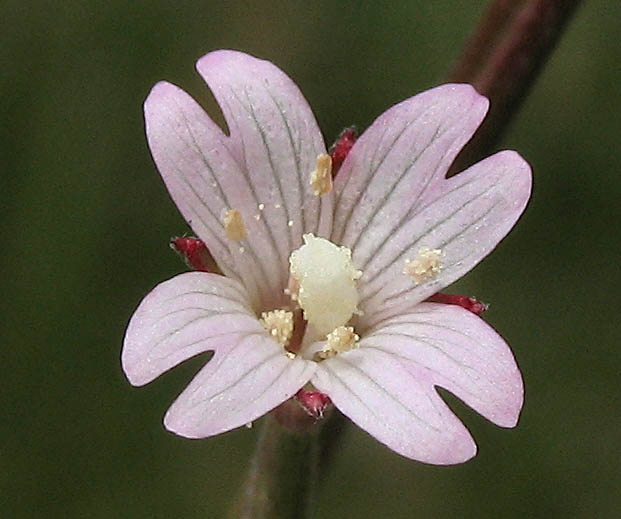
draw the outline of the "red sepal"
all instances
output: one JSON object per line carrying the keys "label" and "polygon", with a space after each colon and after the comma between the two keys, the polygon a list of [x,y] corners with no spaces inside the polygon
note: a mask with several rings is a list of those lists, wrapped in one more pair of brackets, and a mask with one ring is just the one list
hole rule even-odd
{"label": "red sepal", "polygon": [[343,130],[335,142],[331,147],[329,151],[332,161],[332,176],[334,177],[337,173],[346,157],[353,146],[357,138],[357,131],[355,127],[348,127]]}
{"label": "red sepal", "polygon": [[327,406],[331,404],[331,399],[326,395],[318,391],[309,391],[302,388],[296,393],[295,397],[305,411],[316,420],[322,418]]}
{"label": "red sepal", "polygon": [[220,272],[216,263],[204,242],[198,238],[192,237],[173,237],[170,241],[171,248],[181,256],[189,268],[199,271],[216,273]]}
{"label": "red sepal", "polygon": [[438,292],[427,299],[428,302],[433,302],[454,305],[460,306],[480,317],[487,309],[488,305],[477,300],[475,298],[462,295],[450,294],[445,294]]}

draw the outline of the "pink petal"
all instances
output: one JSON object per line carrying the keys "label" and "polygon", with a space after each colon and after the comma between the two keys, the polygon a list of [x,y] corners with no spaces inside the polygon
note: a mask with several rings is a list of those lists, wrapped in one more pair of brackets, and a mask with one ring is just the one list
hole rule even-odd
{"label": "pink petal", "polygon": [[424,302],[410,313],[392,318],[380,324],[360,341],[359,348],[322,362],[312,381],[319,390],[328,394],[336,406],[361,427],[394,450],[407,457],[434,464],[448,464],[466,461],[476,453],[476,447],[469,433],[439,397],[434,387],[439,386],[449,390],[478,412],[500,426],[511,427],[516,424],[523,401],[522,379],[510,350],[502,338],[479,318],[459,307]]}
{"label": "pink petal", "polygon": [[[323,141],[311,111],[298,89],[280,70],[270,63],[234,51],[218,51],[207,55],[198,62],[197,68],[212,88],[222,108],[231,132],[231,137],[226,137],[193,99],[176,86],[166,83],[156,84],[145,103],[145,116],[148,140],[155,161],[173,199],[198,236],[205,242],[224,273],[243,282],[255,307],[272,308],[281,305],[288,276],[288,258],[291,250],[299,246],[304,231],[327,235],[331,222],[332,195],[311,196],[309,179],[319,153],[325,153]],[[237,243],[226,238],[222,220],[223,212],[234,208],[242,214],[248,237]]]}
{"label": "pink petal", "polygon": [[436,189],[458,152],[470,138],[484,117],[489,103],[469,85],[449,84],[432,89],[401,102],[385,112],[359,138],[348,155],[335,181],[336,205],[333,238],[339,243],[355,250],[355,259],[363,265],[373,256],[379,243],[388,238],[403,219],[407,220],[412,209],[420,206]]}
{"label": "pink petal", "polygon": [[[379,117],[354,145],[335,180],[336,206],[332,240],[352,249],[354,264],[363,271],[361,309],[368,315],[377,315],[375,310],[398,305],[399,310],[411,307],[461,276],[488,254],[513,225],[524,208],[530,192],[530,168],[516,153],[503,152],[480,163],[454,178],[446,180],[445,175],[456,155],[473,134],[487,111],[488,101],[468,85],[451,84],[435,88],[400,103]],[[441,248],[445,254],[442,274],[435,279],[416,288],[402,273],[406,259],[414,259],[422,247]]]}
{"label": "pink petal", "polygon": [[[206,244],[225,275],[241,280],[248,289],[252,301],[256,303],[260,294],[266,295],[279,292],[276,288],[283,282],[278,251],[271,244],[264,224],[255,220],[252,215],[258,210],[241,168],[225,146],[226,137],[192,98],[176,86],[162,82],[154,86],[144,105],[147,136],[153,157],[171,195],[180,211],[196,233]],[[222,216],[229,209],[238,209],[243,216],[248,232],[248,239],[237,243],[226,238]]]}
{"label": "pink petal", "polygon": [[247,297],[245,289],[236,281],[214,274],[198,272],[191,272],[182,274],[160,284],[145,297],[133,315],[127,329],[122,354],[122,363],[125,374],[133,385],[144,385],[176,365],[200,353],[215,350],[215,358],[225,355],[238,342],[240,337],[265,332],[246,301]]}
{"label": "pink petal", "polygon": [[[393,228],[388,238],[378,238],[374,243],[376,253],[365,262],[356,261],[356,250],[354,254],[356,267],[364,270],[360,306],[365,314],[360,323],[368,327],[380,319],[405,311],[460,278],[490,253],[516,222],[526,206],[531,191],[531,174],[529,165],[515,152],[504,151],[487,158],[460,174],[447,180],[441,180],[434,190],[434,196],[429,195],[421,204],[413,207],[407,217]],[[406,259],[415,259],[423,247],[442,250],[441,273],[417,286],[403,271]]]}
{"label": "pink petal", "polygon": [[393,450],[408,458],[432,464],[452,464],[466,461],[476,454],[476,446],[467,430],[447,407],[435,391],[429,390],[424,381],[412,375],[401,360],[389,353],[362,347],[326,360],[319,364],[315,375],[311,381],[320,391],[328,395],[336,407],[360,427]]}
{"label": "pink petal", "polygon": [[408,313],[392,317],[376,325],[360,343],[360,347],[379,349],[405,359],[412,373],[425,379],[428,383],[442,387],[452,392],[480,414],[501,427],[514,427],[517,423],[523,402],[523,384],[520,372],[510,348],[499,334],[481,318],[458,306],[433,303],[421,303]]}
{"label": "pink petal", "polygon": [[284,259],[285,272],[288,272],[287,260],[290,252],[301,244],[301,236],[305,231],[327,236],[330,230],[332,214],[332,193],[318,197],[312,194],[309,175],[315,169],[317,156],[326,152],[322,136],[310,108],[296,85],[272,63],[235,51],[224,50],[209,53],[198,61],[197,69],[210,87],[221,107],[230,131],[228,145],[252,184],[257,200],[266,206],[265,216],[275,237],[275,244]]}
{"label": "pink petal", "polygon": [[218,434],[246,424],[258,418],[293,396],[312,376],[316,368],[316,363],[298,358],[291,359],[286,356],[282,347],[264,333],[237,335],[235,345],[227,351],[226,355],[215,356],[199,373],[168,410],[164,420],[166,428],[179,435],[191,438],[201,438]]}

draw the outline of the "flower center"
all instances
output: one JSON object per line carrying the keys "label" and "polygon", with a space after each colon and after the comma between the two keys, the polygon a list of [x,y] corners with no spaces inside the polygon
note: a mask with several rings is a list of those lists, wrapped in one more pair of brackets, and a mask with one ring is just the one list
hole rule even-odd
{"label": "flower center", "polygon": [[326,239],[317,237],[312,234],[304,234],[304,245],[291,253],[289,260],[292,280],[289,290],[293,299],[297,301],[304,312],[304,317],[317,334],[324,336],[345,325],[357,310],[359,298],[356,283],[363,273],[354,267],[351,258],[351,250],[345,247],[340,247]]}

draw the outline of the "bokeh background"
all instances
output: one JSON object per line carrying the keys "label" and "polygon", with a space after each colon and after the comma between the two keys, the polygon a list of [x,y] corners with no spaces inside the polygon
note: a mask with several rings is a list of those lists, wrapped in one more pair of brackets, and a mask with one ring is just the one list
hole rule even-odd
{"label": "bokeh background", "polygon": [[[442,81],[485,7],[485,2],[448,0],[358,1],[47,1],[6,0],[0,3],[1,260],[2,296],[0,358],[0,516],[8,518],[221,518],[238,487],[258,432],[244,429],[203,441],[189,441],[166,433],[160,422],[166,408],[201,364],[189,362],[144,388],[131,388],[121,372],[119,358],[124,328],[137,303],[152,286],[186,269],[167,246],[169,237],[187,231],[158,176],[145,142],[141,105],[153,83],[164,78],[183,86],[210,110],[216,107],[194,70],[194,61],[210,49],[235,48],[272,60],[296,80],[313,108],[328,142],[352,122],[363,128],[390,105]],[[618,147],[621,49],[618,36],[620,2],[586,2],[578,12],[503,141],[502,147],[518,149],[532,164],[536,181],[530,207],[509,238],[456,288],[492,304],[486,317],[511,343],[525,377],[527,397],[520,425],[513,431],[496,428],[451,397],[447,398],[477,438],[480,454],[466,465],[431,467],[399,457],[356,428],[350,426],[320,486],[318,517],[464,518],[503,517],[618,518],[621,501],[620,467],[621,413],[619,297],[620,283],[619,199],[621,182]]]}

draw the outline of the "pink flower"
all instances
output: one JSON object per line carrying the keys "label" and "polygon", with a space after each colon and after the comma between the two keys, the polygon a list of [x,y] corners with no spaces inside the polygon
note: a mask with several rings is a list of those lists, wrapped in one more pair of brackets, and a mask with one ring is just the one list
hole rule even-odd
{"label": "pink flower", "polygon": [[446,180],[448,167],[485,117],[489,102],[466,84],[442,85],[399,103],[380,116],[353,145],[332,185],[329,157],[313,114],[295,84],[274,65],[239,52],[217,50],[198,60],[197,68],[222,108],[231,135],[226,135],[185,92],[168,82],[157,83],[145,102],[146,131],[154,160],[176,205],[196,233],[206,244],[225,276],[202,272],[183,273],[161,284],[146,296],[128,324],[122,355],[123,368],[132,385],[143,385],[192,356],[212,350],[215,354],[168,410],[163,423],[172,432],[190,438],[208,437],[248,424],[296,394],[302,387],[327,394],[337,408],[359,426],[401,455],[435,465],[465,462],[477,452],[471,435],[435,391],[442,386],[500,427],[515,427],[523,401],[522,379],[512,353],[502,338],[479,317],[458,306],[423,301],[468,272],[495,247],[516,222],[530,197],[530,166],[514,151],[502,151]]}

